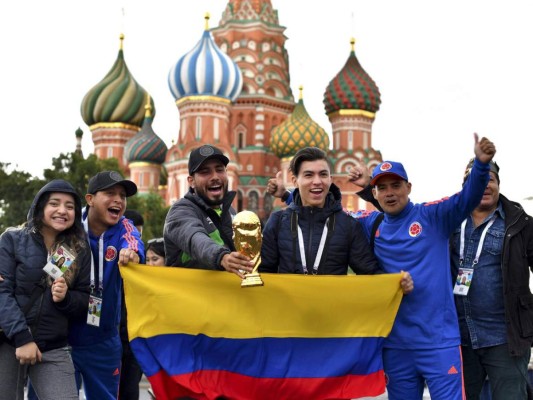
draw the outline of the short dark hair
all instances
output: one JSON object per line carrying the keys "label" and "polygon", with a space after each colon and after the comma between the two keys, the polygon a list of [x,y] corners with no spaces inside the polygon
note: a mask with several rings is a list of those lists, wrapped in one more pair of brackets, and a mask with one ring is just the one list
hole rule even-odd
{"label": "short dark hair", "polygon": [[315,147],[306,147],[301,149],[295,154],[290,163],[289,169],[295,177],[298,176],[299,171],[302,163],[308,161],[325,160],[327,163],[330,170],[331,170],[331,165],[326,153],[326,152],[319,148]]}
{"label": "short dark hair", "polygon": [[124,217],[131,220],[133,222],[134,226],[143,226],[144,224],[144,219],[142,215],[136,210],[132,209],[126,209],[124,213]]}
{"label": "short dark hair", "polygon": [[161,257],[165,258],[165,251],[164,242],[163,238],[153,238],[155,239],[148,240],[145,249],[147,253],[149,249],[150,250],[151,250]]}

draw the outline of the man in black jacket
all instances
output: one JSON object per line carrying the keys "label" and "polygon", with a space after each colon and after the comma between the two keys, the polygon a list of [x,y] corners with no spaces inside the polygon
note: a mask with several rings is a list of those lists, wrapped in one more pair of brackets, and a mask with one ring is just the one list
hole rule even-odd
{"label": "man in black jacket", "polygon": [[[533,219],[525,213],[520,204],[509,200],[499,192],[499,168],[497,163],[490,161],[490,179],[480,204],[454,233],[451,240],[452,273],[456,282],[454,290],[461,334],[465,388],[468,399],[478,399],[487,375],[490,383],[493,400],[527,399],[527,370],[533,342],[533,298],[529,286],[529,276],[533,263]],[[472,166],[470,161],[465,173],[465,180]]]}
{"label": "man in black jacket", "polygon": [[[264,230],[259,271],[264,272],[331,275],[346,275],[349,267],[357,274],[368,274],[383,273],[371,249],[359,222],[344,212],[342,207],[340,190],[332,182],[329,161],[325,152],[317,147],[307,147],[298,151],[290,162],[290,170],[293,175],[293,182],[296,189],[293,194],[293,201],[287,209],[278,211],[271,215]],[[400,283],[404,293],[410,293],[414,287],[410,274],[404,273]]]}

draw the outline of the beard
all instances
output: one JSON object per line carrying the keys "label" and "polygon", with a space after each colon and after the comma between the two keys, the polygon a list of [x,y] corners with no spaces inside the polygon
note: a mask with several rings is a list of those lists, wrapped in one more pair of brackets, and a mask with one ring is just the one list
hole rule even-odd
{"label": "beard", "polygon": [[196,194],[210,207],[217,207],[221,205],[228,192],[228,188],[226,184],[223,187],[222,194],[220,198],[214,199],[209,198],[209,197],[206,191],[201,191],[195,190]]}

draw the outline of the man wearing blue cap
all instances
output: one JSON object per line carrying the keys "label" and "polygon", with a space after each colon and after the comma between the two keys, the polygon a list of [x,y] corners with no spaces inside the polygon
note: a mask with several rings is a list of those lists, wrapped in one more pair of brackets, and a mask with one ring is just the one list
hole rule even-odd
{"label": "man wearing blue cap", "polygon": [[[368,237],[374,236],[374,252],[382,267],[388,273],[409,272],[417,285],[411,294],[403,299],[390,335],[385,341],[383,356],[389,400],[422,399],[424,387],[426,381],[433,400],[462,400],[464,396],[459,329],[453,296],[450,268],[449,238],[452,233],[477,205],[481,199],[489,178],[489,164],[496,151],[494,144],[486,138],[479,139],[475,133],[475,159],[471,172],[461,192],[436,202],[415,204],[409,200],[412,186],[402,163],[387,161],[375,166],[371,178],[366,167],[358,166],[350,171],[350,181],[365,189],[357,194],[374,204],[384,212],[362,211],[351,214],[361,222]],[[286,190],[270,180],[268,191],[278,197]]]}
{"label": "man wearing blue cap", "polygon": [[[439,201],[419,204],[413,204],[409,199],[411,184],[402,163],[386,161],[375,167],[370,182],[364,168],[356,168],[350,174],[351,181],[365,188],[360,194],[364,199],[376,201],[383,212],[360,212],[353,216],[359,217],[369,237],[379,216],[384,215],[374,239],[374,251],[386,272],[409,271],[417,285],[411,295],[405,298],[401,305],[392,330],[384,345],[384,369],[388,379],[387,387],[389,399],[421,399],[426,381],[432,399],[459,400],[464,398],[459,330],[453,296],[450,270],[449,237],[465,218],[479,203],[489,179],[490,162],[496,152],[494,144],[486,138],[479,139],[475,133],[475,160],[470,174],[461,192]],[[367,195],[371,187],[372,199]]]}

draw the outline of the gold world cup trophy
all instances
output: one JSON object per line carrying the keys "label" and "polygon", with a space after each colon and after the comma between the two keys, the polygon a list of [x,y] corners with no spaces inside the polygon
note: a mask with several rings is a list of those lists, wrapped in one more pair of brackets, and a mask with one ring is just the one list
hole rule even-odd
{"label": "gold world cup trophy", "polygon": [[245,273],[241,283],[241,287],[261,286],[264,284],[257,270],[261,262],[261,252],[262,236],[260,220],[254,212],[248,211],[242,211],[237,213],[233,220],[233,238],[236,250],[240,253],[249,257],[254,264],[253,269],[251,273]]}

